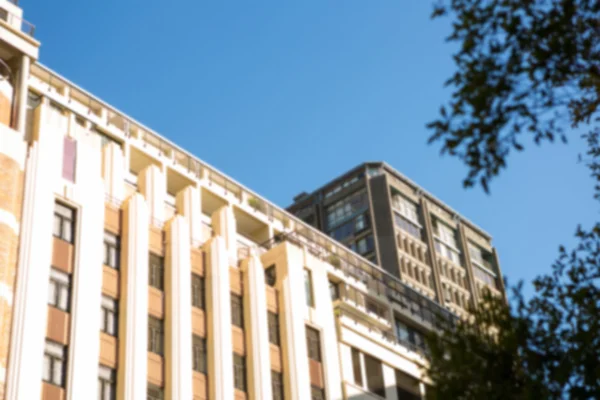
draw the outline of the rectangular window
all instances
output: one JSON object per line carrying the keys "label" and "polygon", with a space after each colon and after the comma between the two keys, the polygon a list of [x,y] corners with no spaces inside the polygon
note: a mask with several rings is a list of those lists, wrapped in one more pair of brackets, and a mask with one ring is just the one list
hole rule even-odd
{"label": "rectangular window", "polygon": [[104,258],[103,263],[108,266],[117,269],[119,268],[120,248],[119,237],[109,232],[105,231],[104,234]]}
{"label": "rectangular window", "polygon": [[162,388],[152,384],[148,383],[147,384],[147,400],[164,400],[164,393]]}
{"label": "rectangular window", "polygon": [[414,328],[397,319],[395,321],[396,334],[399,341],[404,344],[413,349],[413,350],[426,351],[426,347],[425,336],[421,332]]}
{"label": "rectangular window", "polygon": [[192,342],[193,370],[205,374],[207,373],[207,358],[206,339],[195,335],[192,336]]}
{"label": "rectangular window", "polygon": [[365,364],[365,368],[367,383],[367,387],[369,391],[378,395],[385,398],[385,387],[383,379],[383,373],[381,361],[366,354],[364,356]]}
{"label": "rectangular window", "polygon": [[276,283],[276,265],[272,265],[265,269],[265,283],[269,286],[274,287]]}
{"label": "rectangular window", "polygon": [[149,253],[149,285],[155,288],[160,290],[164,290],[164,258],[157,255],[153,253]]}
{"label": "rectangular window", "polygon": [[148,351],[158,354],[162,356],[163,354],[164,334],[163,325],[163,321],[153,317],[149,315],[148,320]]}
{"label": "rectangular window", "polygon": [[246,391],[246,370],[245,357],[238,355],[234,353],[233,358],[234,387],[234,388],[244,392]]}
{"label": "rectangular window", "polygon": [[71,182],[75,182],[76,155],[77,153],[77,142],[73,139],[65,136],[63,140],[63,157],[62,174],[63,178]]}
{"label": "rectangular window", "polygon": [[421,400],[420,390],[419,385],[419,381],[415,378],[399,370],[395,370],[398,399],[407,400]]}
{"label": "rectangular window", "polygon": [[335,282],[329,281],[329,287],[330,295],[332,300],[336,300],[339,299],[340,295],[339,290],[339,284]]}
{"label": "rectangular window", "polygon": [[241,296],[233,294],[231,294],[231,308],[232,324],[239,327],[243,329],[244,325],[243,305],[243,301]]}
{"label": "rectangular window", "polygon": [[98,400],[116,400],[116,381],[115,370],[101,365],[100,364],[99,369],[98,384],[99,382],[98,391]]}
{"label": "rectangular window", "polygon": [[280,344],[279,320],[278,314],[272,312],[268,312],[268,319],[269,337],[269,341],[273,344],[279,346]]}
{"label": "rectangular window", "polygon": [[363,384],[361,368],[361,358],[360,353],[357,349],[353,348],[352,349],[352,359],[353,371],[354,383],[362,387]]}
{"label": "rectangular window", "polygon": [[315,386],[311,386],[311,400],[325,400],[325,394],[324,389],[319,388]]}
{"label": "rectangular window", "polygon": [[273,400],[284,400],[283,381],[283,379],[282,374],[274,371],[271,371],[271,377]]}
{"label": "rectangular window", "polygon": [[63,205],[59,203],[55,203],[54,218],[53,231],[53,235],[58,238],[73,244],[74,229],[75,215],[75,211],[71,208]]}
{"label": "rectangular window", "polygon": [[422,235],[420,226],[416,225],[416,224],[405,217],[395,212],[394,213],[394,221],[397,227],[408,233],[412,236],[422,241]]}
{"label": "rectangular window", "polygon": [[350,195],[328,207],[327,206],[326,213],[327,229],[331,230],[336,226],[351,218],[359,213],[361,213],[368,208],[368,198],[366,189],[362,189]]}
{"label": "rectangular window", "polygon": [[191,281],[192,286],[191,290],[192,298],[192,306],[196,307],[200,309],[205,309],[205,283],[204,278],[196,274],[192,273],[192,283]]}
{"label": "rectangular window", "polygon": [[308,307],[314,307],[313,291],[312,284],[312,275],[310,270],[306,269],[304,269],[304,285],[305,291],[306,303]]}
{"label": "rectangular window", "polygon": [[319,331],[306,325],[306,337],[307,341],[308,357],[314,361],[321,362],[320,336]]}
{"label": "rectangular window", "polygon": [[57,308],[68,313],[70,306],[70,276],[63,272],[53,268],[51,268],[50,275],[48,297],[48,304]]}
{"label": "rectangular window", "polygon": [[46,340],[44,353],[43,374],[43,381],[63,388],[65,383],[65,378],[67,350],[65,346],[49,340]]}
{"label": "rectangular window", "polygon": [[112,336],[117,336],[118,330],[117,326],[118,320],[118,311],[117,301],[113,299],[103,295],[101,303],[101,331],[108,334]]}

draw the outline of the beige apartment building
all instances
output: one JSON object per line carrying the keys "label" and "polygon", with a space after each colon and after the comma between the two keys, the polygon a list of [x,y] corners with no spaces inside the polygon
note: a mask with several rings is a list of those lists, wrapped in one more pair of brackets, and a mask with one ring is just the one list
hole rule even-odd
{"label": "beige apartment building", "polygon": [[[430,384],[424,372],[429,362],[422,335],[436,327],[438,317],[451,322],[457,315],[430,294],[376,264],[263,198],[38,62],[38,47],[33,26],[25,21],[17,0],[0,0],[0,399],[90,400],[233,399],[337,400],[421,399]],[[470,229],[474,241],[490,251],[489,237]],[[424,254],[431,246],[407,243]],[[415,265],[428,264],[409,255]]]}

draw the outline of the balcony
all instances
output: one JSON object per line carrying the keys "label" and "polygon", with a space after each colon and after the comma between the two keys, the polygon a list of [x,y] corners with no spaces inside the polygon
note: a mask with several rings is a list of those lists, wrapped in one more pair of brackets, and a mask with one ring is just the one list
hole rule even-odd
{"label": "balcony", "polygon": [[[34,37],[35,29],[34,25],[15,14],[4,9],[0,8],[0,20],[4,21],[9,26],[14,29],[32,38]],[[9,2],[17,6],[18,6],[18,0],[9,0]]]}
{"label": "balcony", "polygon": [[391,328],[389,305],[382,304],[376,300],[373,299],[364,293],[347,284],[340,284],[340,296],[335,306],[355,314],[364,320],[381,328],[382,329],[387,329]]}

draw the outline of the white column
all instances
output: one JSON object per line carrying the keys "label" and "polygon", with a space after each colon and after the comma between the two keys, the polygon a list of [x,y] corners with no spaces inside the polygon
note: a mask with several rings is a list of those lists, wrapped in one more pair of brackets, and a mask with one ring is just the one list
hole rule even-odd
{"label": "white column", "polygon": [[[42,126],[38,141],[32,143],[26,163],[23,206],[20,226],[21,234],[20,238],[18,266],[15,292],[8,373],[7,378],[6,399],[13,400],[39,398],[41,391],[42,368],[47,318],[47,298],[52,250],[52,242],[54,201],[53,186],[56,180],[60,178],[62,135],[58,135],[52,130]],[[43,105],[39,112],[43,121],[46,110]]]}
{"label": "white column", "polygon": [[310,257],[313,263],[318,263],[317,268],[312,268],[313,293],[315,300],[315,305],[318,311],[318,323],[322,329],[322,356],[324,380],[327,398],[332,399],[342,399],[341,380],[341,376],[339,364],[339,351],[335,318],[329,289],[329,281],[327,276],[325,264],[316,258]]}
{"label": "white column", "polygon": [[148,306],[148,251],[149,232],[148,221],[148,209],[145,199],[138,193],[134,193],[125,203],[123,207],[123,232],[121,254],[119,324],[119,362],[117,386],[118,390],[117,400],[146,400],[147,380]]}
{"label": "white column", "polygon": [[70,328],[69,361],[67,368],[67,399],[75,400],[89,397],[90,388],[98,383],[98,366],[100,319],[101,312],[104,215],[104,188],[100,169],[101,159],[98,150],[80,140],[77,144],[77,163],[74,196],[75,201],[82,205],[77,215],[77,235],[75,243],[75,264],[72,286],[72,303]]}
{"label": "white column", "polygon": [[178,213],[182,215],[187,221],[189,229],[189,235],[191,239],[191,243],[199,243],[209,238],[202,238],[202,224],[201,215],[202,211],[201,206],[201,197],[200,190],[198,187],[190,185],[179,192],[176,197],[176,208]]}
{"label": "white column", "polygon": [[283,312],[279,314],[282,319],[282,336],[283,340],[282,347],[283,354],[284,384],[287,400],[301,400],[310,399],[310,384],[305,324],[303,317],[306,305],[306,297],[304,292],[303,251],[285,242],[286,264],[281,266],[277,265],[277,274],[281,276],[279,295],[280,299],[279,304],[283,305]]}
{"label": "white column", "polygon": [[21,67],[19,73],[19,90],[17,98],[19,102],[18,104],[17,125],[17,130],[21,133],[22,137],[25,137],[26,121],[26,110],[28,98],[28,85],[30,69],[30,59],[27,55],[23,55],[21,59]]}
{"label": "white column", "polygon": [[125,167],[123,151],[120,145],[113,142],[108,142],[102,149],[102,175],[104,179],[105,193],[117,201],[123,201],[125,196],[125,186],[124,182],[125,176]]}
{"label": "white column", "polygon": [[209,382],[209,399],[233,400],[234,391],[233,384],[233,355],[230,294],[229,263],[225,240],[219,236],[214,236],[205,246],[207,253],[206,277],[207,295],[208,356]]}
{"label": "white column", "polygon": [[264,268],[260,259],[253,248],[251,256],[242,262],[242,267],[244,286],[244,315],[248,316],[245,330],[246,334],[247,359],[248,373],[248,392],[250,400],[272,399],[269,333],[267,314],[267,306]]}
{"label": "white column", "polygon": [[386,397],[385,395],[386,400],[398,400],[397,394],[395,370],[393,368],[382,362],[383,378]]}
{"label": "white column", "polygon": [[226,205],[215,211],[212,215],[212,224],[215,234],[220,236],[224,239],[226,248],[228,252],[228,259],[229,265],[235,266],[237,263],[237,244],[236,221],[232,206]]}
{"label": "white column", "polygon": [[160,167],[156,165],[149,165],[140,172],[138,176],[138,187],[140,192],[145,198],[148,205],[149,215],[153,219],[164,223],[166,188],[166,176]]}
{"label": "white column", "polygon": [[166,227],[166,238],[165,305],[165,389],[166,398],[173,399],[192,399],[193,395],[192,386],[192,328],[191,317],[192,313],[191,302],[191,254],[189,232],[189,228],[184,217],[176,215]]}

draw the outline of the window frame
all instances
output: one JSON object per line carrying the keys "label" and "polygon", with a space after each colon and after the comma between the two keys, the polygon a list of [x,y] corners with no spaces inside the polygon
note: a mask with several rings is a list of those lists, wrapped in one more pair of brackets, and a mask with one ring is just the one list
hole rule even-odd
{"label": "window frame", "polygon": [[309,268],[304,268],[304,288],[306,300],[306,306],[313,308],[315,307],[313,281],[312,272]]}
{"label": "window frame", "polygon": [[308,358],[313,360],[317,362],[321,362],[322,360],[321,336],[319,330],[310,326],[305,325],[306,330],[306,334],[307,348]]}
{"label": "window frame", "polygon": [[[71,292],[71,276],[68,274],[55,268],[51,267],[50,274],[49,283],[48,302],[47,304],[59,310],[66,312],[70,312]],[[64,293],[61,289],[66,289],[66,306],[64,307],[61,306],[61,294]],[[52,293],[50,290],[50,285],[54,286],[53,293],[54,291],[54,296],[53,302],[50,302],[50,296]]]}
{"label": "window frame", "polygon": [[[55,201],[53,227],[53,236],[68,243],[73,244],[74,242],[75,231],[76,213],[76,209],[58,201]],[[58,232],[56,231],[57,225],[56,226],[57,220],[59,223]],[[65,236],[65,232],[68,232],[68,237]],[[67,223],[68,229],[64,228]]]}
{"label": "window frame", "polygon": [[206,375],[207,373],[208,356],[207,349],[207,343],[206,338],[192,334],[192,354],[193,370]]}
{"label": "window frame", "polygon": [[244,317],[243,300],[242,296],[231,292],[231,319],[232,325],[236,326],[244,330]]}
{"label": "window frame", "polygon": [[[111,336],[118,337],[118,302],[117,300],[104,295],[102,295],[101,306],[101,331]],[[112,333],[111,331],[109,322],[112,317]]]}
{"label": "window frame", "polygon": [[116,372],[114,369],[107,367],[103,365],[99,365],[98,384],[99,382],[99,400],[106,400],[106,388],[108,387],[110,391],[108,399],[111,400],[116,400]]}
{"label": "window frame", "polygon": [[246,359],[245,357],[235,353],[233,355],[233,368],[234,388],[243,392],[247,392],[247,380]]}
{"label": "window frame", "polygon": [[191,281],[191,288],[192,302],[192,306],[205,311],[206,302],[205,304],[206,298],[205,279],[201,276],[192,272]]}
{"label": "window frame", "polygon": [[284,400],[284,388],[283,373],[271,370],[271,380],[272,392],[273,400]]}
{"label": "window frame", "polygon": [[[119,236],[111,232],[105,230],[104,233],[103,246],[104,244],[103,264],[115,269],[119,271],[120,263],[120,240]],[[111,259],[110,255],[111,251],[114,252],[114,266],[112,262],[111,264]]]}
{"label": "window frame", "polygon": [[281,345],[280,332],[279,315],[270,311],[267,311],[268,315],[269,342],[274,345],[279,346]]}
{"label": "window frame", "polygon": [[149,261],[148,259],[149,267],[149,276],[148,278],[149,286],[153,287],[159,290],[164,291],[164,257],[163,257],[152,252],[149,252]]}
{"label": "window frame", "polygon": [[148,351],[162,356],[164,355],[164,321],[150,315],[148,317]]}
{"label": "window frame", "polygon": [[[66,372],[68,357],[68,350],[67,346],[61,344],[46,338],[44,350],[44,356],[42,378],[43,381],[49,384],[63,388],[65,387],[66,381]],[[59,363],[59,371],[56,370],[56,364]],[[59,381],[57,384],[57,372]],[[46,366],[48,366],[48,371],[46,371]],[[46,377],[46,372],[48,376],[48,380]]]}

